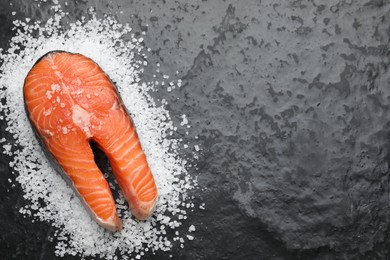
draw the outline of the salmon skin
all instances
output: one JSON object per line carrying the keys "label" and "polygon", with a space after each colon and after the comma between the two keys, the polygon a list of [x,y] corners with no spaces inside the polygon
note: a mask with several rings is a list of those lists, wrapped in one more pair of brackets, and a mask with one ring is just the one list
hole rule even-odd
{"label": "salmon skin", "polygon": [[28,73],[24,83],[24,101],[27,114],[35,133],[42,145],[46,154],[57,170],[66,180],[79,196],[85,207],[98,224],[111,231],[119,231],[122,227],[122,222],[117,214],[114,200],[109,185],[94,161],[94,157],[89,141],[95,142],[108,158],[115,177],[130,207],[132,214],[140,220],[145,220],[152,214],[157,198],[157,188],[133,124],[113,83],[100,67],[91,59],[80,54],[75,54],[62,51],[52,51],[41,57]]}

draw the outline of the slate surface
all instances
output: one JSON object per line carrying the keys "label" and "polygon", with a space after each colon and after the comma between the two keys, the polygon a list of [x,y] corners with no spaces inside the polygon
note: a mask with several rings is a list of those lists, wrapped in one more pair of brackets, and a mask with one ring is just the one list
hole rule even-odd
{"label": "slate surface", "polygon": [[[196,199],[206,203],[206,210],[193,212],[190,217],[197,227],[196,240],[185,244],[185,249],[174,248],[172,252],[158,254],[147,259],[169,259],[169,253],[176,259],[389,259],[390,185],[389,181],[390,103],[389,43],[390,35],[390,2],[386,0],[283,1],[279,0],[245,1],[126,1],[91,1],[68,1],[69,20],[73,21],[85,14],[90,6],[95,6],[99,15],[124,11],[116,16],[121,23],[129,23],[136,31],[146,30],[145,43],[153,52],[149,57],[150,69],[144,76],[145,81],[150,79],[158,61],[164,74],[174,75],[177,69],[185,84],[180,90],[169,93],[161,91],[154,95],[168,100],[173,118],[177,124],[182,113],[186,114],[192,126],[190,136],[199,135],[199,140],[184,136],[191,144],[200,143],[202,148],[197,170],[192,168],[191,173],[198,176],[200,186],[208,188]],[[18,214],[17,210],[24,202],[18,187],[9,189],[8,178],[13,178],[8,165],[9,158],[2,156],[0,162],[0,259],[54,259],[54,244],[46,238],[54,233],[49,224],[32,222]],[[49,16],[48,3],[38,8],[36,2],[17,0],[10,6],[8,1],[0,1],[0,47],[6,49],[12,33],[12,11],[17,11],[16,18],[29,17],[35,20],[47,20]],[[1,134],[4,134],[5,122],[1,122]],[[185,129],[179,129],[179,135],[184,135]]]}

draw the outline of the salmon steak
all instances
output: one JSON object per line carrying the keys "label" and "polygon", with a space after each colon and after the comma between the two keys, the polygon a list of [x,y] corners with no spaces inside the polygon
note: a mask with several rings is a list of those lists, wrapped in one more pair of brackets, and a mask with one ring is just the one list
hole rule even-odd
{"label": "salmon steak", "polygon": [[106,155],[109,161],[116,179],[128,203],[133,216],[140,220],[144,220],[152,215],[157,198],[157,188],[134,126],[115,86],[100,66],[91,59],[80,54],[75,54],[62,51],[54,51],[48,53],[39,59],[29,72],[24,83],[24,99],[26,111],[31,124],[47,155],[57,169],[78,195],[80,199],[94,220],[100,225],[110,231],[119,231],[122,227],[122,222],[117,213],[114,199],[108,184],[102,173],[96,164],[90,142],[95,142]]}

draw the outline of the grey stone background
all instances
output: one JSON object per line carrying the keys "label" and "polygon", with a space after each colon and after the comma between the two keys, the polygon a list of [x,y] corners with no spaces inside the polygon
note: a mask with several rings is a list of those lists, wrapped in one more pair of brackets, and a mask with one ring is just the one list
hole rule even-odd
{"label": "grey stone background", "polygon": [[[172,92],[160,91],[152,94],[157,98],[165,98],[175,122],[179,125],[181,114],[186,114],[192,126],[189,137],[185,135],[186,128],[179,129],[177,136],[183,138],[191,144],[200,144],[202,149],[196,168],[191,169],[191,174],[198,176],[200,186],[208,188],[203,192],[195,193],[197,202],[206,202],[206,210],[194,212],[189,216],[197,228],[195,240],[185,244],[185,249],[174,248],[172,252],[150,255],[148,259],[178,259],[390,259],[390,185],[389,181],[390,109],[390,76],[389,69],[390,47],[390,1],[380,0],[238,1],[140,1],[76,1],[68,1],[69,20],[73,21],[86,14],[89,7],[94,6],[100,18],[103,14],[114,14],[120,22],[130,24],[136,32],[146,31],[145,45],[153,50],[148,59],[150,66],[145,72],[144,80],[152,79],[159,61],[161,73],[183,78],[183,87]],[[1,157],[0,192],[0,259],[54,259],[53,244],[45,238],[54,232],[47,223],[32,223],[18,214],[16,208],[24,203],[17,188],[6,192],[11,176],[8,164],[9,158]],[[16,18],[29,17],[36,20],[47,20],[50,12],[47,4],[16,0],[11,7],[8,1],[0,1],[0,48],[7,48],[8,41],[13,34],[11,30],[12,11],[17,11]],[[183,156],[190,156],[190,152],[183,149]],[[1,129],[4,134],[4,121]]]}

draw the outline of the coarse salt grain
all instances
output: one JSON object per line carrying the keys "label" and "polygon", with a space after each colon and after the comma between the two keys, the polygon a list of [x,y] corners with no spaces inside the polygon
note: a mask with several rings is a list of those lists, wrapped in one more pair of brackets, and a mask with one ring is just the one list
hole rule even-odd
{"label": "coarse salt grain", "polygon": [[196,229],[194,225],[191,225],[189,228],[189,232],[194,232]]}
{"label": "coarse salt grain", "polygon": [[187,119],[185,114],[183,115],[182,116],[182,123],[181,121],[180,125],[183,126],[188,124],[188,119]]}

